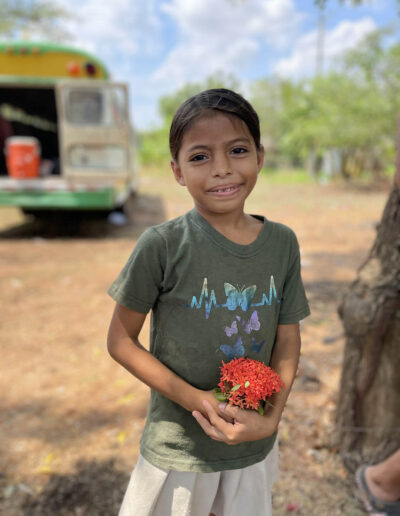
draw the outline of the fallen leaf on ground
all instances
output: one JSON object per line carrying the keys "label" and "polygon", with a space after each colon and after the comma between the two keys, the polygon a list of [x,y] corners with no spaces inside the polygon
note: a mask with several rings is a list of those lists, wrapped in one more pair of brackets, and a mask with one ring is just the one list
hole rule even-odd
{"label": "fallen leaf on ground", "polygon": [[121,444],[124,442],[127,436],[127,432],[123,430],[118,434],[117,439],[118,443]]}

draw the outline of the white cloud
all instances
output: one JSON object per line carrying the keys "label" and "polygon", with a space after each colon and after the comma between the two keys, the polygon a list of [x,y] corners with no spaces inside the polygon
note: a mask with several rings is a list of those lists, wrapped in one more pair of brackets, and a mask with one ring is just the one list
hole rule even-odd
{"label": "white cloud", "polygon": [[224,34],[226,41],[242,37],[263,37],[272,44],[281,44],[291,38],[289,31],[295,29],[302,16],[298,13],[292,0],[241,0],[172,0],[168,3],[162,4],[161,9],[174,18],[183,36],[187,39],[198,36],[207,37]]}
{"label": "white cloud", "polygon": [[198,80],[219,70],[236,74],[240,76],[257,53],[262,42],[276,48],[284,48],[297,30],[302,17],[296,10],[292,0],[246,0],[172,0],[161,5],[162,10],[175,21],[180,37],[179,43],[170,52],[153,77],[155,81],[168,82],[176,88],[187,80]]}
{"label": "white cloud", "polygon": [[[61,22],[61,26],[67,30],[72,36],[72,44],[93,52],[106,61],[117,54],[127,56],[131,56],[141,52],[154,52],[161,23],[156,12],[155,0],[113,0],[112,2],[103,0],[59,0],[59,2],[67,11],[71,12],[73,19]],[[149,38],[150,33],[153,37]]]}
{"label": "white cloud", "polygon": [[154,75],[153,81],[170,85],[170,89],[175,89],[188,81],[196,81],[205,77],[217,71],[222,70],[225,72],[233,72],[238,74],[246,68],[246,63],[252,59],[258,50],[258,46],[256,42],[250,39],[242,38],[232,42],[228,46],[216,39],[207,42],[193,41],[186,45],[182,44],[173,49]]}
{"label": "white cloud", "polygon": [[[339,23],[334,29],[327,31],[325,35],[324,56],[324,70],[331,68],[335,60],[344,52],[354,47],[368,34],[377,29],[377,25],[372,18],[366,17],[357,21],[350,21],[346,20]],[[298,78],[315,74],[316,68],[317,30],[315,30],[306,34],[299,39],[292,54],[288,57],[280,60],[276,63],[274,70],[277,75],[285,77]]]}

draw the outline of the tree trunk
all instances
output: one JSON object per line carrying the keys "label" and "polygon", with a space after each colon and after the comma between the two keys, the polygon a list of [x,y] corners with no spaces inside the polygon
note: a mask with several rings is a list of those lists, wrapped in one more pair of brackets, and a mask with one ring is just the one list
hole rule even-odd
{"label": "tree trunk", "polygon": [[395,180],[380,223],[378,227],[376,240],[364,265],[359,269],[357,277],[346,293],[338,311],[345,329],[346,343],[338,403],[336,435],[338,446],[345,465],[349,471],[354,471],[360,463],[376,463],[385,458],[400,447],[400,153],[399,151]]}

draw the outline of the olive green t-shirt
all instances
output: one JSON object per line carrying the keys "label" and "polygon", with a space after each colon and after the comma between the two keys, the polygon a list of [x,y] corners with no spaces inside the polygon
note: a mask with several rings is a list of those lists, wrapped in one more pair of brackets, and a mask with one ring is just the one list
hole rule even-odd
{"label": "olive green t-shirt", "polygon": [[[147,230],[142,234],[127,263],[109,290],[111,297],[119,304],[142,313],[152,310],[150,344],[150,352],[165,365],[185,380],[199,389],[210,390],[217,386],[222,360],[226,362],[236,357],[246,356],[269,364],[278,325],[296,323],[310,314],[301,278],[299,247],[294,232],[282,224],[271,222],[261,217],[263,227],[256,240],[248,245],[237,244],[224,237],[193,209],[187,214]],[[141,453],[148,461],[156,466],[171,470],[209,472],[246,467],[264,459],[272,447],[277,434],[264,439],[232,446],[208,438],[191,413],[152,389],[146,422],[141,442]]]}

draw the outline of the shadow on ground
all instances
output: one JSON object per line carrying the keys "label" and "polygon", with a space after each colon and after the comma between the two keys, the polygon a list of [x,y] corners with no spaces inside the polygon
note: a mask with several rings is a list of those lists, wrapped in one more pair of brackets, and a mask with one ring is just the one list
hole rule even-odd
{"label": "shadow on ground", "polygon": [[[23,439],[30,438],[57,445],[68,443],[84,437],[101,428],[111,427],[119,423],[123,417],[118,409],[106,411],[95,409],[83,412],[79,412],[71,408],[62,411],[58,410],[55,402],[50,400],[36,401],[32,400],[28,403],[0,409],[0,414],[6,423],[2,431],[9,431],[15,438]],[[145,400],[135,405],[134,415],[143,421],[146,414],[147,404]],[[7,455],[7,449],[0,445],[0,451]]]}
{"label": "shadow on ground", "polygon": [[85,462],[81,461],[76,464],[75,472],[70,474],[53,474],[49,476],[46,484],[39,492],[35,493],[22,484],[15,487],[15,492],[0,504],[0,509],[8,516],[100,516],[108,515],[112,516],[117,514],[129,479],[129,474],[116,464],[114,460]]}
{"label": "shadow on ground", "polygon": [[113,212],[99,211],[95,212],[89,211],[43,211],[39,216],[26,216],[26,222],[9,228],[0,232],[0,239],[54,238],[138,238],[147,227],[161,223],[166,220],[165,204],[160,196],[134,195],[127,201],[122,209]]}

